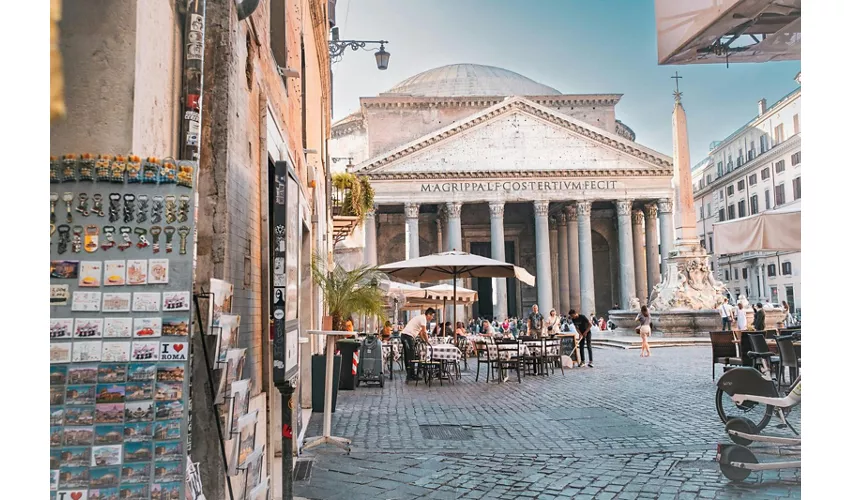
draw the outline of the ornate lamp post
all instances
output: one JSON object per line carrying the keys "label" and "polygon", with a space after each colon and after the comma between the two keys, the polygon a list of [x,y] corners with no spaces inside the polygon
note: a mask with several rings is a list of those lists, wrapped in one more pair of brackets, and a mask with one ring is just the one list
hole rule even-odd
{"label": "ornate lamp post", "polygon": [[379,70],[386,70],[388,67],[390,53],[385,50],[384,45],[390,42],[383,40],[374,41],[362,40],[339,40],[339,34],[338,27],[332,28],[332,38],[329,42],[329,50],[332,62],[335,63],[341,60],[343,54],[346,48],[350,48],[353,52],[362,49],[367,50],[366,46],[370,44],[379,44],[380,46],[375,54],[377,66]]}

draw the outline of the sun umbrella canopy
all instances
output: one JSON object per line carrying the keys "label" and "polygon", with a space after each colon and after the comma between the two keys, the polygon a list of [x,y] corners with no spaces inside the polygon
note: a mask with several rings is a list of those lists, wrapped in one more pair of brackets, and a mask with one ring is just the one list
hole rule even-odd
{"label": "sun umbrella canopy", "polygon": [[[433,299],[438,301],[445,300],[451,300],[454,296],[454,287],[447,284],[439,284],[434,286],[428,287],[423,290],[427,293],[426,297],[429,299]],[[461,287],[457,287],[456,292],[458,301],[465,302],[474,302],[478,300],[477,291]]]}
{"label": "sun umbrella canopy", "polygon": [[801,247],[801,204],[799,203],[766,211],[756,215],[721,223],[714,224],[715,254],[734,254],[755,251],[799,251]]}
{"label": "sun umbrella canopy", "polygon": [[456,278],[515,278],[533,287],[535,283],[535,278],[523,268],[507,263],[468,253],[451,251],[426,256],[388,264],[379,267],[380,271],[397,278],[417,282],[438,281]]}

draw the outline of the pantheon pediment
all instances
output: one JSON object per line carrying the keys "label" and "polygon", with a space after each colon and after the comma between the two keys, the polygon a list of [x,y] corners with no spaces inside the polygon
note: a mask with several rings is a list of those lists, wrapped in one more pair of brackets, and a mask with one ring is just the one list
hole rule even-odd
{"label": "pantheon pediment", "polygon": [[521,97],[511,97],[483,111],[368,160],[355,167],[356,172],[373,178],[444,177],[515,176],[519,175],[552,176],[564,175],[575,176],[672,175],[672,158]]}

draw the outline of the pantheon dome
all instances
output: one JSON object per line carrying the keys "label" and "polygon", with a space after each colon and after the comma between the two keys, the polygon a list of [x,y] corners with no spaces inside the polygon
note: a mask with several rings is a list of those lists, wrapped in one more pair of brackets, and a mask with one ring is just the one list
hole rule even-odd
{"label": "pantheon dome", "polygon": [[528,96],[561,95],[561,92],[514,72],[501,68],[491,66],[472,64],[452,64],[428,70],[402,81],[381,95],[441,97],[484,96]]}

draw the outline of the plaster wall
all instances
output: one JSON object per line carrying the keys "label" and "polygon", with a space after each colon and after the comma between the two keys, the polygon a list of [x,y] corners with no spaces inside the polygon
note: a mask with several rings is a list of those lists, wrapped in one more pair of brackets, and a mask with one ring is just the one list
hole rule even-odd
{"label": "plaster wall", "polygon": [[552,108],[563,114],[580,120],[588,124],[607,131],[611,133],[616,133],[616,125],[615,110],[613,105],[579,106],[557,105],[548,105]]}
{"label": "plaster wall", "polygon": [[418,138],[485,109],[486,105],[459,107],[438,106],[424,107],[376,107],[364,106],[364,113],[368,126],[369,150],[369,157],[373,157]]}
{"label": "plaster wall", "polygon": [[[351,165],[356,165],[364,161],[369,157],[368,152],[369,148],[367,131],[365,127],[352,130],[344,134],[338,134],[334,133],[328,144],[329,153],[332,158],[352,158]],[[332,172],[344,172],[349,161],[346,159],[331,163]]]}

